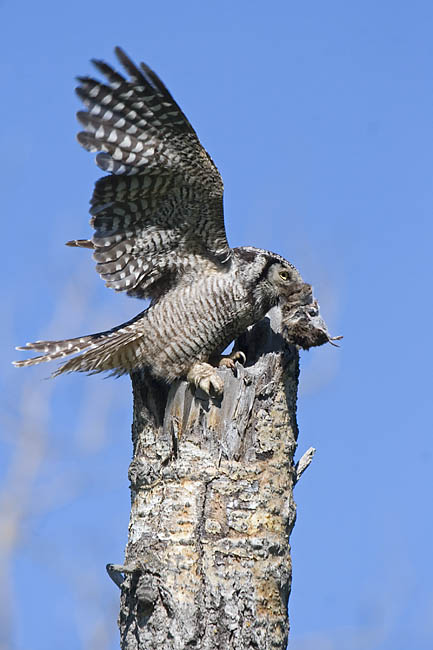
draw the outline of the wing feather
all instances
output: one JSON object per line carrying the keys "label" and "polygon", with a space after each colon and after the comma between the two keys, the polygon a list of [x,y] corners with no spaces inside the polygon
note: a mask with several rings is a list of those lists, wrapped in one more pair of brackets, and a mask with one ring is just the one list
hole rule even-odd
{"label": "wing feather", "polygon": [[107,84],[90,77],[80,77],[77,93],[87,110],[78,112],[77,117],[84,128],[77,136],[79,143],[89,151],[97,152],[96,161],[100,168],[111,173],[97,181],[91,201],[91,223],[95,230],[92,242],[98,271],[108,286],[135,296],[157,298],[160,291],[172,285],[184,273],[198,272],[211,264],[220,269],[230,260],[231,252],[226,238],[223,213],[223,184],[218,171],[210,157],[201,145],[193,128],[163,83],[149,67],[142,63],[139,69],[120,48],[116,48],[116,56],[129,75],[128,80],[104,61],[92,61],[97,69],[106,77]]}

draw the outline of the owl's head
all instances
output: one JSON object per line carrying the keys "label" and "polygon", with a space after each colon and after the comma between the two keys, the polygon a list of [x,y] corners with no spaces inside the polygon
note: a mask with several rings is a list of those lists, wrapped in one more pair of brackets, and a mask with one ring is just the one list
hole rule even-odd
{"label": "owl's head", "polygon": [[311,286],[304,282],[297,268],[282,257],[272,252],[252,247],[243,247],[234,249],[240,261],[239,266],[250,288],[251,301],[255,304],[261,304],[264,308],[263,314],[274,305],[279,304],[282,314],[283,335],[289,343],[297,345],[305,349],[323,344],[327,342],[335,345],[334,341],[343,337],[330,337],[326,324],[320,315],[319,306],[313,295]]}

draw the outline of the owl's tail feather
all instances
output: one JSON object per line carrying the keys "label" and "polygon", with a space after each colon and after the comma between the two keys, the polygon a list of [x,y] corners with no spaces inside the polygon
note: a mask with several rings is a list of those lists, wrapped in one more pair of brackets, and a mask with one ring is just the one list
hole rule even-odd
{"label": "owl's tail feather", "polygon": [[18,367],[30,366],[38,364],[42,362],[47,362],[82,351],[92,344],[93,335],[57,341],[37,341],[32,343],[28,343],[24,346],[20,346],[15,349],[20,350],[33,350],[41,353],[40,355],[26,360],[14,361],[13,364]]}
{"label": "owl's tail feather", "polygon": [[38,341],[16,348],[20,350],[34,350],[43,354],[26,360],[12,362],[17,367],[29,366],[62,358],[82,351],[82,353],[64,363],[53,373],[53,377],[66,372],[86,372],[91,374],[108,371],[117,376],[127,373],[137,365],[137,352],[140,352],[140,360],[143,354],[142,345],[136,340],[142,338],[142,331],[135,322],[144,314],[140,314],[130,321],[108,331],[82,337],[56,341]]}

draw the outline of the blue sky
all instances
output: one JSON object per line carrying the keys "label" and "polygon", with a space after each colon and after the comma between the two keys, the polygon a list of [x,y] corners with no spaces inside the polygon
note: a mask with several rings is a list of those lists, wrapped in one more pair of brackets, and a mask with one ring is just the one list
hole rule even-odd
{"label": "blue sky", "polygon": [[47,383],[48,367],[19,370],[9,367],[14,345],[39,338],[67,337],[104,329],[136,315],[142,306],[103,287],[87,251],[66,249],[64,241],[89,235],[87,207],[94,182],[100,176],[91,156],[75,143],[77,99],[73,92],[75,76],[90,73],[92,56],[114,62],[113,47],[120,44],[134,59],[144,60],[158,72],[188,116],[224,177],[227,232],[232,245],[250,244],[273,250],[291,260],[314,286],[332,333],[345,335],[341,350],[326,347],[302,354],[299,405],[299,453],[313,445],[318,453],[295,491],[299,514],[292,538],[293,586],[290,607],[292,629],[289,648],[300,650],[426,650],[433,646],[433,570],[431,381],[433,145],[433,4],[426,2],[259,2],[86,2],[1,3],[0,18],[3,28],[0,65],[4,94],[0,107],[2,147],[1,168],[4,278],[2,284],[2,415],[0,503],[7,513],[1,539],[6,549],[2,590],[5,639],[12,649],[112,650],[118,646],[116,620],[118,593],[105,574],[105,563],[122,561],[126,540],[129,504],[127,470],[130,457],[131,390],[128,381],[70,376]]}

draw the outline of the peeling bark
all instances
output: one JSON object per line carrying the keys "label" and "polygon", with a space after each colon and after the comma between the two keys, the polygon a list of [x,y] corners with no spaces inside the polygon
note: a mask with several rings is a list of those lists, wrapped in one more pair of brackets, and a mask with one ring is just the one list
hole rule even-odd
{"label": "peeling bark", "polygon": [[109,573],[121,588],[120,632],[122,650],[239,649],[282,650],[286,648],[289,628],[287,609],[291,583],[291,565],[289,537],[295,521],[295,506],[292,489],[297,477],[294,461],[297,435],[296,401],[299,364],[297,349],[284,344],[280,333],[280,312],[276,308],[238,340],[236,346],[248,356],[245,368],[238,364],[236,375],[229,369],[219,370],[226,384],[222,404],[213,403],[182,381],[166,387],[142,372],[133,373],[134,410],[133,433],[134,456],[130,468],[132,503],[128,542],[124,566],[108,565]]}

